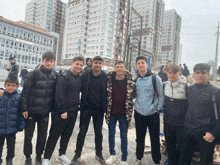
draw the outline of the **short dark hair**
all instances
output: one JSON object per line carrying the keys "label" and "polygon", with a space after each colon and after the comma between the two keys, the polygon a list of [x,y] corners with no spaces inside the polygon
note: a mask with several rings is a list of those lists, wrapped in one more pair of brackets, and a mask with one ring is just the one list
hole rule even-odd
{"label": "short dark hair", "polygon": [[5,83],[5,84],[9,82],[10,83],[16,83],[17,86],[18,84],[18,78],[16,76],[12,76],[10,75],[6,78]]}
{"label": "short dark hair", "polygon": [[209,73],[211,68],[210,65],[209,65],[205,63],[199,63],[195,65],[193,69],[194,72],[199,71],[207,71]]}
{"label": "short dark hair", "polygon": [[167,73],[168,71],[172,71],[175,75],[177,72],[180,72],[180,67],[179,66],[175,64],[170,64],[172,65],[168,65],[166,68]]}
{"label": "short dark hair", "polygon": [[118,64],[124,64],[125,65],[123,61],[117,61],[116,63],[115,61],[115,66]]}
{"label": "short dark hair", "polygon": [[84,58],[82,56],[78,56],[73,58],[73,63],[78,60],[81,61],[83,61],[84,64]]}
{"label": "short dark hair", "polygon": [[51,51],[49,51],[45,52],[42,56],[42,60],[47,59],[48,60],[53,59],[55,62],[56,58],[55,54]]}
{"label": "short dark hair", "polygon": [[90,58],[86,58],[86,63],[90,60],[92,63],[92,59]]}
{"label": "short dark hair", "polygon": [[136,58],[136,62],[137,64],[138,60],[142,60],[141,59],[145,60],[146,63],[148,63],[148,59],[144,56],[140,56]]}
{"label": "short dark hair", "polygon": [[168,60],[168,62],[173,62],[170,60]]}
{"label": "short dark hair", "polygon": [[93,59],[93,62],[97,60],[98,61],[102,61],[103,63],[103,58],[99,56],[95,56]]}
{"label": "short dark hair", "polygon": [[14,57],[10,57],[9,60],[10,62],[10,60],[14,60]]}

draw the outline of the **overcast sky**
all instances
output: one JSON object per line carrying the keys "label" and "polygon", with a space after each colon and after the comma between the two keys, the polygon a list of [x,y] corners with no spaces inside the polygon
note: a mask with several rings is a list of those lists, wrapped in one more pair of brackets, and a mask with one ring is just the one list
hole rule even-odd
{"label": "overcast sky", "polygon": [[[165,0],[165,10],[176,9],[178,13],[182,18],[182,22],[181,37],[180,41],[183,45],[182,58],[182,63],[186,63],[190,66],[192,66],[196,63],[203,62],[207,62],[210,60],[214,60],[215,56],[216,48],[216,35],[214,35],[217,31],[218,20],[220,22],[220,5],[219,0],[183,0]],[[30,0],[0,0],[0,15],[8,19],[15,21],[24,20],[26,3],[30,2]],[[68,2],[68,0],[63,0],[63,2]]]}

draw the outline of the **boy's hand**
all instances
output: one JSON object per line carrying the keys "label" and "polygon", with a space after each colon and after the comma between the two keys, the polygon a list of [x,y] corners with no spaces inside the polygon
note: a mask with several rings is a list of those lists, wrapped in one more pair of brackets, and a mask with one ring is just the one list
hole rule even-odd
{"label": "boy's hand", "polygon": [[61,115],[62,120],[63,119],[67,119],[67,112],[66,112],[62,114]]}
{"label": "boy's hand", "polygon": [[210,143],[214,141],[215,139],[215,138],[210,132],[206,132],[206,135],[204,136],[203,137],[204,140]]}
{"label": "boy's hand", "polygon": [[26,112],[22,112],[23,117],[26,119],[27,119],[28,115],[28,111],[24,111]]}
{"label": "boy's hand", "polygon": [[4,94],[4,90],[1,89],[0,92],[0,96],[3,96]]}
{"label": "boy's hand", "polygon": [[216,145],[215,146],[216,151],[220,152],[220,144],[218,144]]}

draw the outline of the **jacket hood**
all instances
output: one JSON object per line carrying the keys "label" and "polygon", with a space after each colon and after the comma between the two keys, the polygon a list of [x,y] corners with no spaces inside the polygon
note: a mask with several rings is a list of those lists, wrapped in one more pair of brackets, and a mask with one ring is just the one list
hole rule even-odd
{"label": "jacket hood", "polygon": [[[144,77],[148,77],[154,74],[149,70],[147,70],[147,72],[144,76]],[[140,72],[137,77],[141,77]]]}
{"label": "jacket hood", "polygon": [[[125,76],[127,80],[132,80],[132,76],[130,72],[126,70],[125,72]],[[108,79],[110,79],[114,76],[116,76],[116,72],[114,71],[112,71],[108,73]]]}

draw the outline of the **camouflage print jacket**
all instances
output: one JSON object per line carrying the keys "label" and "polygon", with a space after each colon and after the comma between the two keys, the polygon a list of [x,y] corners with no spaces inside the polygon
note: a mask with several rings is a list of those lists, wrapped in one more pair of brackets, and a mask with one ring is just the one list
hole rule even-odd
{"label": "camouflage print jacket", "polygon": [[[132,93],[135,87],[135,83],[132,78],[132,75],[128,72],[130,71],[126,71],[125,74],[125,76],[127,80],[127,86],[126,99],[125,106],[126,114],[126,118],[128,126],[130,126],[131,117],[133,108],[133,103],[134,105],[132,98]],[[115,77],[117,72],[113,71],[108,74],[107,91],[108,95],[107,100],[107,109],[105,117],[106,122],[108,125],[110,118],[110,114],[112,103],[112,87],[113,81],[112,83],[113,77]]]}

